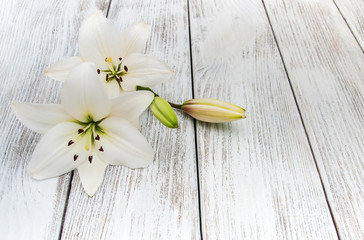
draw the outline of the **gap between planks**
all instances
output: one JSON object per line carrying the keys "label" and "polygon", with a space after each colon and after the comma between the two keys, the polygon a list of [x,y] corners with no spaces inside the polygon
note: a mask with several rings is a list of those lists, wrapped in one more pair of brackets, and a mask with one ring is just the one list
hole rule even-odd
{"label": "gap between planks", "polygon": [[72,182],[74,174],[74,170],[73,170],[70,175],[70,177],[67,192],[65,202],[64,211],[63,211],[61,223],[60,228],[58,240],[61,240],[62,238],[63,229],[66,215],[67,211],[68,204],[71,191],[72,186]]}
{"label": "gap between planks", "polygon": [[[69,200],[71,193],[72,184],[75,172],[75,170],[74,170],[72,171],[71,172],[68,187],[66,197],[63,214],[62,213],[62,218],[60,228],[58,240],[61,240],[62,238],[63,230],[66,216],[68,207]],[[112,0],[109,0],[106,12],[106,18],[108,18],[108,16]]]}
{"label": "gap between planks", "polygon": [[[203,240],[202,218],[201,201],[200,179],[198,151],[198,145],[196,119],[193,120],[193,124],[195,143],[195,148],[196,168],[197,192],[198,194],[198,203],[200,235],[200,239]],[[192,98],[195,98],[194,79],[193,63],[192,50],[191,29],[191,23],[190,25],[191,20],[190,13],[190,7],[189,0],[186,0],[187,6],[188,31],[189,41],[190,66],[191,78]]]}
{"label": "gap between planks", "polygon": [[[282,55],[280,47],[276,37],[276,35],[271,22],[264,0],[262,0],[262,2],[269,24],[276,46],[280,56],[289,85],[296,105],[300,118],[301,122],[303,126],[306,137],[309,145],[310,151],[314,160],[315,166],[319,176],[320,181],[325,197],[326,202],[329,209],[330,214],[335,228],[336,234],[339,240],[340,240],[340,237],[338,231],[337,225],[333,214],[332,209],[328,200],[327,193],[325,187],[323,183],[321,174],[317,164],[316,158],[312,148],[311,141],[308,135],[308,134],[301,112],[301,110],[297,101],[296,95],[292,86],[292,85],[289,74],[286,67],[286,64]],[[348,26],[351,32],[352,32],[349,26]],[[342,13],[339,10],[340,14]],[[348,23],[345,20],[346,24]],[[353,35],[355,38],[354,34]]]}
{"label": "gap between planks", "polygon": [[337,4],[335,0],[332,0],[334,4],[341,16],[345,22],[351,33],[359,46],[361,49],[363,53],[364,51],[364,50],[362,46],[361,46],[357,37],[354,33],[347,20]]}

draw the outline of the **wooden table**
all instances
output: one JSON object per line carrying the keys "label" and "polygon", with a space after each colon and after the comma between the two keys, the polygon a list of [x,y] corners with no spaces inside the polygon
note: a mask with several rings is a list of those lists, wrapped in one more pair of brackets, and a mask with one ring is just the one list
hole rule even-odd
{"label": "wooden table", "polygon": [[[364,14],[364,0],[253,0],[249,1],[229,0],[224,1],[212,0],[65,0],[5,0],[0,2],[0,66],[1,136],[0,187],[0,239],[263,239],[304,239],[364,239]],[[179,112],[179,129],[169,129],[160,124],[148,110],[141,118],[141,130],[156,151],[155,161],[148,168],[135,170],[113,166],[108,167],[103,184],[94,198],[88,197],[83,190],[77,172],[44,181],[33,180],[25,170],[40,136],[24,127],[15,117],[9,104],[14,101],[45,103],[58,102],[62,84],[43,75],[46,67],[64,57],[78,54],[77,38],[80,25],[84,19],[97,10],[102,11],[120,29],[138,21],[144,21],[152,25],[152,33],[146,52],[165,61],[175,71],[174,78],[154,89],[164,98],[177,103],[195,97],[217,98],[245,107],[247,111],[247,119],[231,123],[217,125],[197,122]],[[247,44],[228,45],[229,41],[244,35],[238,25],[246,18],[244,14],[251,14],[249,20],[258,26],[255,37]],[[210,48],[220,36],[227,40],[215,49]]]}

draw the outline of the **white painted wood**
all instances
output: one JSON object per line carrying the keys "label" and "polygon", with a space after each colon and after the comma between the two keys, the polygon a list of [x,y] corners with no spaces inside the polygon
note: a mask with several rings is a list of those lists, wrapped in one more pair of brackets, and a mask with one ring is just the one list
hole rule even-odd
{"label": "white painted wood", "polygon": [[364,1],[362,0],[334,0],[338,8],[342,14],[346,21],[356,38],[361,47],[361,48],[364,52]]}
{"label": "white painted wood", "polygon": [[57,102],[59,98],[60,83],[48,80],[44,75],[44,70],[48,64],[57,60],[60,56],[74,54],[74,49],[69,47],[77,40],[71,37],[79,27],[80,20],[87,10],[98,8],[104,9],[108,5],[102,1],[93,2],[71,1],[62,2],[56,1],[12,0],[14,1],[0,1],[0,73],[1,77],[0,86],[0,101],[1,105],[0,118],[0,151],[1,155],[0,170],[0,239],[58,239],[69,181],[69,175],[44,181],[38,181],[31,179],[26,170],[26,166],[39,139],[40,135],[32,132],[20,124],[15,118],[11,109],[11,102],[15,101],[38,102]]}
{"label": "white painted wood", "polygon": [[311,143],[333,213],[339,234],[341,239],[363,239],[364,233],[364,146],[363,142],[364,130],[364,56],[359,46],[333,2],[329,0],[305,0],[283,1],[278,0],[265,2],[283,56]]}
{"label": "white painted wood", "polygon": [[[195,155],[193,122],[187,117],[179,114],[179,129],[169,129],[161,124],[148,112],[141,117],[140,122],[141,130],[156,151],[155,161],[148,168],[133,170],[118,166],[109,166],[104,181],[97,194],[92,199],[84,193],[77,174],[74,178],[62,236],[63,239],[185,239],[200,239],[199,227],[196,161]],[[167,63],[175,72],[174,77],[168,82],[161,85],[155,89],[160,95],[171,101],[180,102],[191,97],[191,89],[187,9],[185,1],[156,0],[131,0],[127,1],[112,1],[109,17],[119,29],[123,28],[137,21],[144,21],[152,25],[152,35],[148,44],[147,53],[158,57]]]}
{"label": "white painted wood", "polygon": [[[267,239],[271,240],[294,239],[337,239],[335,228],[329,211],[316,167],[292,92],[261,1],[244,1],[232,0],[226,1],[190,0],[193,58],[193,72],[196,97],[211,97],[231,102],[247,108],[247,119],[232,123],[219,125],[198,123],[197,130],[201,207],[202,233],[203,239]],[[258,33],[250,43],[242,42],[251,31],[247,28],[257,23]],[[224,54],[221,49],[229,48],[230,54]]]}
{"label": "white painted wood", "polygon": [[[218,125],[197,123],[198,153],[202,208],[202,238],[208,239],[338,239],[295,102],[261,2],[230,0],[226,1],[190,0],[195,91],[197,97],[214,97],[246,107],[248,119],[237,122]],[[364,234],[363,155],[363,99],[364,59],[362,52],[332,1],[298,0],[287,1],[267,0],[265,4],[296,96],[341,239],[361,239]],[[58,102],[61,85],[46,78],[43,73],[47,66],[63,57],[77,54],[77,38],[80,22],[97,8],[106,13],[107,1],[14,1],[0,1],[0,74],[0,111],[0,233],[1,239],[58,239],[69,182],[69,175],[45,181],[33,181],[26,172],[26,166],[40,136],[28,130],[15,119],[10,107],[11,101],[46,102]],[[62,239],[200,239],[193,123],[191,119],[180,114],[180,128],[176,130],[166,129],[148,112],[141,119],[141,129],[157,151],[156,160],[148,169],[132,170],[120,167],[109,167],[103,185],[95,197],[90,198],[83,192],[77,173],[74,177]],[[136,21],[143,20],[154,26],[147,52],[164,60],[175,70],[174,79],[154,89],[168,100],[179,102],[191,97],[187,6],[184,1],[131,1],[114,1],[111,7],[110,17],[120,29]],[[363,50],[362,1],[335,0]],[[242,44],[249,32],[244,29],[244,16],[247,12],[255,16],[248,23],[258,22],[259,34],[248,44]]]}

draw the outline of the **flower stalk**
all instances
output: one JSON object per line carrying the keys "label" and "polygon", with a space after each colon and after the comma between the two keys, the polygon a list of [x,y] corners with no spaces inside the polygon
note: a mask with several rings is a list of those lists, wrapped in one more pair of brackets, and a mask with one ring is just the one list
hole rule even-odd
{"label": "flower stalk", "polygon": [[184,105],[179,104],[175,104],[175,103],[168,102],[172,107],[178,109],[182,109],[182,106]]}

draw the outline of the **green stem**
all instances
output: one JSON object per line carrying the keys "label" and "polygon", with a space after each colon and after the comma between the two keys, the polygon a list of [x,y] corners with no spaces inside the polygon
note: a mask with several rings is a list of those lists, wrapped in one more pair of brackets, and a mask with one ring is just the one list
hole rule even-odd
{"label": "green stem", "polygon": [[168,102],[172,107],[178,109],[182,109],[182,104],[176,104],[169,102]]}
{"label": "green stem", "polygon": [[[142,90],[146,90],[151,92],[156,96],[154,97],[159,97],[159,95],[154,92],[151,88],[139,86],[136,86],[136,89],[137,91]],[[182,104],[176,104],[169,102],[168,102],[171,106],[172,107],[177,109],[181,109],[182,108]]]}
{"label": "green stem", "polygon": [[151,92],[156,96],[154,97],[159,97],[159,95],[155,93],[152,89],[148,88],[149,87],[136,86],[136,89],[137,91],[142,90],[146,90]]}

